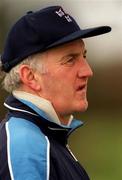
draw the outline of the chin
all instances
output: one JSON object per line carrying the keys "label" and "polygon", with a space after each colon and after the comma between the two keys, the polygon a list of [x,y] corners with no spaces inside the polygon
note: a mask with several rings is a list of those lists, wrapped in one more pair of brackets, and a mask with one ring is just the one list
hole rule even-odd
{"label": "chin", "polygon": [[79,104],[79,106],[77,110],[77,112],[85,112],[88,108],[88,102],[86,101],[84,102]]}

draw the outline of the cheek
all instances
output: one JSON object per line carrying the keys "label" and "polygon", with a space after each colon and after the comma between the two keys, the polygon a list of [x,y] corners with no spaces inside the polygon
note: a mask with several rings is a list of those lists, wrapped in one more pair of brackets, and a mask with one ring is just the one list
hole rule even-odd
{"label": "cheek", "polygon": [[65,99],[72,98],[73,94],[74,96],[75,82],[75,78],[76,76],[74,72],[69,71],[69,68],[62,68],[57,67],[56,70],[54,69],[50,71],[50,69],[47,70],[49,70],[48,73],[46,73],[43,77],[43,87],[44,91],[48,97],[50,96],[54,96],[51,98],[55,98],[56,101],[56,98],[60,99],[60,102],[62,97],[63,101]]}
{"label": "cheek", "polygon": [[61,79],[59,77],[49,74],[47,74],[43,76],[43,89],[42,89],[44,93],[47,93],[45,94],[49,96],[53,95],[55,98],[56,92],[57,94],[58,90],[59,92],[62,87]]}
{"label": "cheek", "polygon": [[45,84],[45,91],[52,100],[58,101],[62,102],[60,101],[69,101],[71,97],[72,97],[74,93],[73,90],[73,86],[69,79],[67,80],[64,76],[62,77],[57,76],[59,77],[52,77],[48,78],[45,82],[48,82],[46,83]]}

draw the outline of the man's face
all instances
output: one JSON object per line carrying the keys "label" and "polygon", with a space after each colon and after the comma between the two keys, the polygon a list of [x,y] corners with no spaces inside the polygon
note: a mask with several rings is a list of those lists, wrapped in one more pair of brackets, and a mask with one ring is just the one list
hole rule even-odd
{"label": "man's face", "polygon": [[52,102],[52,104],[58,115],[62,117],[65,116],[72,114],[74,112],[82,112],[86,110],[88,106],[87,98],[86,94],[87,92],[87,88],[88,78],[92,75],[92,71],[86,60],[86,51],[84,43],[82,40],[77,40],[72,42],[53,49],[49,50],[45,53],[45,57],[44,59],[46,66],[47,70],[48,71],[40,76],[39,74],[39,83],[41,83],[41,88],[42,86],[41,92],[38,94],[42,97]]}

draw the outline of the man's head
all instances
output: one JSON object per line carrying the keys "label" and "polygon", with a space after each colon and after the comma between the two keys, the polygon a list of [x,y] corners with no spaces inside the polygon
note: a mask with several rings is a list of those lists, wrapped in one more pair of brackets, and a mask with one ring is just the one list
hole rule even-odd
{"label": "man's head", "polygon": [[86,48],[84,42],[81,38],[85,38],[98,35],[109,32],[111,28],[107,26],[103,26],[95,28],[85,30],[81,30],[80,28],[72,17],[64,12],[61,7],[57,6],[53,6],[39,11],[34,13],[30,13],[21,18],[13,27],[8,36],[4,52],[2,55],[2,67],[3,71],[7,72],[4,82],[4,85],[6,89],[8,88],[10,92],[16,89],[23,90],[44,98],[50,101],[53,105],[57,113],[60,118],[68,115],[74,112],[85,111],[87,108],[88,104],[86,95],[88,78],[92,76],[92,71],[86,59]]}
{"label": "man's head", "polygon": [[[86,59],[86,54],[87,50],[83,41],[79,39],[63,45],[51,49],[39,54],[34,55],[30,57],[17,66],[12,69],[5,78],[4,83],[9,89],[13,87],[13,88],[31,93],[46,99],[50,101],[54,107],[59,117],[67,116],[72,113],[81,111],[82,112],[86,110],[88,105],[87,98],[87,88],[88,78],[92,76],[92,71]],[[14,81],[12,85],[12,80]],[[12,86],[15,84],[16,86]],[[16,81],[14,79],[18,80]]]}

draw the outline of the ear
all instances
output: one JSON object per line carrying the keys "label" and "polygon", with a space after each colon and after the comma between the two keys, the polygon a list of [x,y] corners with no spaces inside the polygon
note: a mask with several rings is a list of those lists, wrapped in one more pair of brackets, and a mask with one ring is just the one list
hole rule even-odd
{"label": "ear", "polygon": [[31,69],[29,65],[21,65],[20,70],[19,68],[19,72],[20,78],[23,84],[35,91],[40,91],[41,90],[41,86],[39,82],[39,79],[38,79],[35,71]]}

